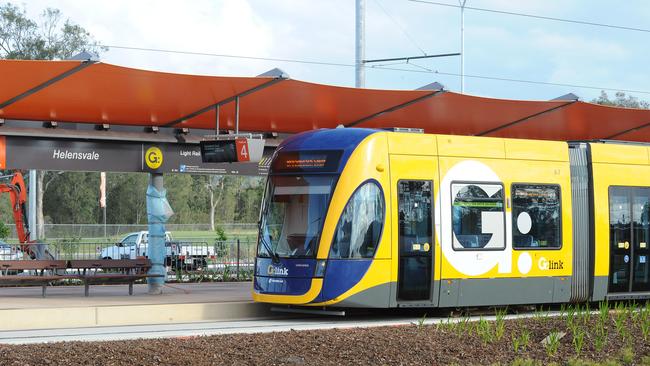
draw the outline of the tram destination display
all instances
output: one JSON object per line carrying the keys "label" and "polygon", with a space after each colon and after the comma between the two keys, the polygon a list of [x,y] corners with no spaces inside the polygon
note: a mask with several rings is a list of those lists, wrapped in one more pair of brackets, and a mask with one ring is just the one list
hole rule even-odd
{"label": "tram destination display", "polygon": [[342,152],[336,151],[304,151],[296,152],[292,151],[279,153],[271,165],[274,172],[335,172],[338,168]]}

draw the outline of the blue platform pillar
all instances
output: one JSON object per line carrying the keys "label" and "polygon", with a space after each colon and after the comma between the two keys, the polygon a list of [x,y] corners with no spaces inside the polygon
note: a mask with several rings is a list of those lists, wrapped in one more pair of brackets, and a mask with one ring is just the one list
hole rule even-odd
{"label": "blue platform pillar", "polygon": [[148,240],[147,255],[152,264],[149,274],[160,274],[164,277],[151,277],[147,279],[149,294],[161,294],[166,275],[165,262],[165,256],[166,252],[165,243],[165,224],[173,214],[173,212],[166,198],[166,191],[163,185],[163,175],[158,173],[150,173],[150,182],[146,194],[148,225],[149,236]]}

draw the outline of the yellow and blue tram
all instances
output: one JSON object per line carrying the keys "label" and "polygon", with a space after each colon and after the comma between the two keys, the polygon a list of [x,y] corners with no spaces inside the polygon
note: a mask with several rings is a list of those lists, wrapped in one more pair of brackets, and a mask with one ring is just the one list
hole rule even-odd
{"label": "yellow and blue tram", "polygon": [[563,142],[441,135],[369,129],[343,128],[310,131],[287,138],[277,149],[272,161],[261,213],[253,293],[254,301],[299,306],[384,308],[393,307],[445,307],[576,302],[650,297],[650,146],[607,141]]}

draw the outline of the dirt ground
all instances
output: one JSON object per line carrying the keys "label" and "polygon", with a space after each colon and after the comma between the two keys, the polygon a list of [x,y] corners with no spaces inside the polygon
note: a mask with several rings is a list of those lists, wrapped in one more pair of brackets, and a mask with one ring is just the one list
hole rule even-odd
{"label": "dirt ground", "polygon": [[483,321],[426,325],[414,324],[406,326],[372,328],[285,332],[148,340],[101,342],[71,342],[30,345],[0,345],[0,365],[202,365],[464,365],[509,365],[556,364],[588,365],[574,361],[578,351],[581,361],[610,361],[606,364],[650,364],[650,317],[631,316],[625,319],[612,315],[607,319],[592,315],[576,319],[542,317],[492,322]]}

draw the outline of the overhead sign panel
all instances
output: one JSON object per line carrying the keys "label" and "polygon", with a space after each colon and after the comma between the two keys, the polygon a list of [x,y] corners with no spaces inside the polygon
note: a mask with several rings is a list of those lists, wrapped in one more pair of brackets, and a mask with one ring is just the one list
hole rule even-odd
{"label": "overhead sign panel", "polygon": [[262,159],[265,141],[262,139],[253,139],[241,137],[231,139],[209,140],[200,142],[202,162],[207,163],[242,162],[258,162]]}
{"label": "overhead sign panel", "polygon": [[172,143],[147,144],[128,142],[85,141],[11,136],[0,136],[0,169],[28,169],[74,171],[146,172],[167,173],[244,175],[267,175],[268,165],[255,163],[204,163],[201,158],[201,147],[196,144]]}
{"label": "overhead sign panel", "polygon": [[142,145],[131,143],[103,142],[99,143],[95,142],[36,138],[9,136],[5,137],[6,167],[10,169],[68,170],[73,171],[105,171],[128,172],[141,171],[140,158],[142,154]]}
{"label": "overhead sign panel", "polygon": [[237,145],[235,140],[223,140],[221,141],[201,141],[200,143],[202,162],[207,163],[238,162],[238,152]]}

